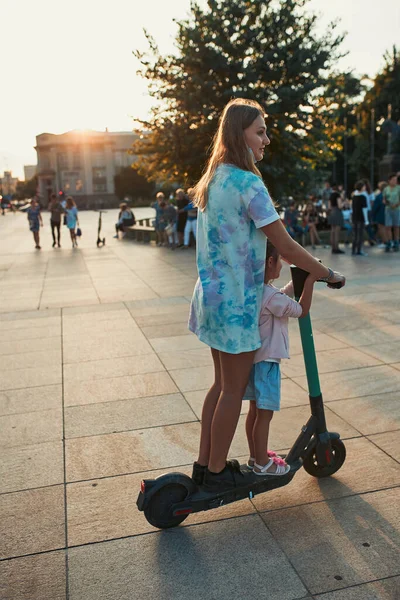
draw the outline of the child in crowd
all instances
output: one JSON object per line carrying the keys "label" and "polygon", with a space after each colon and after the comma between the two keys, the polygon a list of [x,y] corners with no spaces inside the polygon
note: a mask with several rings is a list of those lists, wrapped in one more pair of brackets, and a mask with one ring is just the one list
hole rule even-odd
{"label": "child in crowd", "polygon": [[155,222],[156,240],[157,246],[162,246],[164,242],[165,230],[167,223],[165,217],[165,210],[166,206],[165,197],[162,192],[158,192],[156,196],[156,201],[150,207],[154,208],[156,213],[155,218]]}
{"label": "child in crowd", "polygon": [[272,285],[272,281],[280,276],[282,265],[281,258],[277,250],[268,239],[265,269],[264,286],[259,323],[259,328],[262,346],[256,352],[248,383],[243,400],[250,400],[250,407],[246,422],[246,433],[248,441],[250,454],[248,466],[257,476],[278,476],[285,475],[290,469],[286,462],[274,452],[267,450],[270,423],[274,412],[280,410],[280,389],[281,385],[280,362],[282,358],[289,358],[288,329],[288,317],[299,318],[308,314],[311,303],[314,283],[317,279],[310,274],[306,279],[302,295],[298,303],[292,299],[293,291],[292,281],[280,290]]}
{"label": "child in crowd", "polygon": [[177,230],[178,213],[176,208],[171,202],[171,197],[170,200],[165,209],[165,218],[167,223],[166,227],[165,232],[168,237],[169,246],[173,250],[178,246],[179,240]]}
{"label": "child in crowd", "polygon": [[[179,212],[184,212],[187,214],[187,218],[184,231],[184,244],[183,249],[189,248],[190,237],[190,233],[193,233],[195,240],[197,233],[197,223],[198,209],[195,205],[193,199]],[[193,190],[189,187],[188,192],[189,199],[190,198]]]}

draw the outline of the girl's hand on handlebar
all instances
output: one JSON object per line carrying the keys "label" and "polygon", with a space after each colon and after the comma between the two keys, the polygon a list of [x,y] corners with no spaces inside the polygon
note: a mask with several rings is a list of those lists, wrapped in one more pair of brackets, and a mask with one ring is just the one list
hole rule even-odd
{"label": "girl's hand on handlebar", "polygon": [[330,288],[335,289],[339,289],[345,285],[346,281],[346,280],[345,276],[338,272],[334,271],[332,276],[327,282],[327,286]]}

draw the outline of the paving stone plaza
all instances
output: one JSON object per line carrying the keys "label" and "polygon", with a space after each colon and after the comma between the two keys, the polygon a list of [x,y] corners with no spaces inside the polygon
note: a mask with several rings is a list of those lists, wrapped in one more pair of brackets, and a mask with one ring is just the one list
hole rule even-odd
{"label": "paving stone plaza", "polygon": [[[161,531],[152,528],[135,506],[141,479],[174,470],[189,473],[197,455],[202,401],[213,376],[210,351],[187,331],[188,306],[196,278],[195,251],[176,251],[112,237],[116,211],[105,214],[106,247],[96,249],[97,215],[90,211],[79,215],[83,234],[79,249],[72,250],[64,227],[61,249],[52,249],[48,213],[41,234],[42,251],[36,251],[24,214],[0,216],[0,600],[134,600],[138,599],[269,600],[399,600],[400,592],[400,256],[372,248],[367,257],[331,256],[329,250],[316,251],[325,264],[343,272],[349,280],[341,292],[317,285],[311,312],[328,428],[341,434],[348,452],[344,466],[334,477],[318,481],[301,469],[286,487],[214,510],[190,516],[176,529]],[[270,448],[282,451],[290,447],[309,414],[306,381],[297,322],[291,322],[291,360],[282,362],[282,409],[272,421]],[[248,459],[244,421],[245,403],[230,456]],[[287,268],[280,280],[288,279]]]}

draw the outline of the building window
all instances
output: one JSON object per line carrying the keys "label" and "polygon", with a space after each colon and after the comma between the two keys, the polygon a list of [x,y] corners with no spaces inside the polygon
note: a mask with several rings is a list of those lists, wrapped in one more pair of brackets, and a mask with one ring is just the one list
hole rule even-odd
{"label": "building window", "polygon": [[51,165],[50,158],[50,154],[47,152],[41,152],[39,157],[39,161],[40,169],[45,169],[43,170],[49,169]]}
{"label": "building window", "polygon": [[74,151],[72,157],[72,165],[73,169],[80,169],[81,167],[81,156],[79,151]]}
{"label": "building window", "polygon": [[127,150],[122,150],[124,151],[116,151],[114,154],[114,163],[117,168],[121,168],[123,167],[130,166],[132,162],[132,158],[130,154],[129,154]]}
{"label": "building window", "polygon": [[93,191],[96,192],[107,192],[107,187],[106,183],[93,183]]}
{"label": "building window", "polygon": [[65,193],[83,193],[84,189],[83,182],[79,171],[65,171],[62,175],[62,188]]}
{"label": "building window", "polygon": [[96,167],[93,167],[92,172],[93,170],[93,181],[95,182],[96,180],[103,179],[105,180],[106,178],[106,168],[104,167],[100,168]]}
{"label": "building window", "polygon": [[92,165],[95,167],[104,167],[105,165],[105,156],[103,151],[99,150],[95,151],[93,151],[92,156]]}
{"label": "building window", "polygon": [[68,153],[66,152],[62,152],[58,153],[58,165],[60,170],[63,170],[68,169],[69,166],[68,161]]}

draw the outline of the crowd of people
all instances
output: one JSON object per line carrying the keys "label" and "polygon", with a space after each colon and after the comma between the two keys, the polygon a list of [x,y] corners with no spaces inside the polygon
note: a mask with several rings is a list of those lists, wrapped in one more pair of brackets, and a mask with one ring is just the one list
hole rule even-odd
{"label": "crowd of people", "polygon": [[[52,248],[56,247],[61,248],[61,222],[65,225],[69,231],[72,248],[76,248],[78,245],[77,238],[81,235],[81,231],[79,227],[78,210],[74,199],[70,196],[63,199],[53,193],[50,198],[48,209],[50,213],[50,223],[53,241]],[[35,196],[31,201],[27,211],[27,215],[30,231],[32,232],[36,249],[41,251],[40,238],[40,231],[43,226],[42,209],[38,196]]]}
{"label": "crowd of people", "polygon": [[352,255],[366,256],[364,249],[365,238],[371,246],[377,245],[387,252],[399,252],[400,200],[400,173],[391,173],[387,182],[383,181],[378,184],[377,189],[373,192],[369,180],[363,179],[358,181],[350,198],[347,198],[343,187],[326,181],[320,198],[311,195],[304,208],[292,201],[289,207],[285,210],[283,218],[286,229],[293,239],[299,238],[301,244],[306,245],[308,233],[312,248],[315,249],[321,242],[319,231],[330,227],[330,246],[333,254],[342,254],[346,252],[340,246],[341,231],[345,231],[344,240],[345,247],[351,243]]}
{"label": "crowd of people", "polygon": [[158,192],[156,196],[156,201],[151,205],[155,210],[155,216],[154,225],[156,232],[156,242],[158,246],[167,246],[173,250],[177,248],[185,249],[189,248],[191,233],[196,240],[197,230],[197,208],[194,204],[192,196],[193,188],[188,188],[187,193],[181,188],[176,190],[175,195],[171,194],[167,201],[163,192]]}

